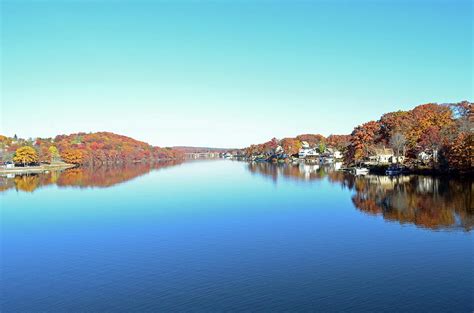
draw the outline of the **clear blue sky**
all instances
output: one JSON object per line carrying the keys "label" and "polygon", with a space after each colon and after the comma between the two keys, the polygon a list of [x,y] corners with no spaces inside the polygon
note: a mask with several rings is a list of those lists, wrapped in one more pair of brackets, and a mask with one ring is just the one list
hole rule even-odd
{"label": "clear blue sky", "polygon": [[205,1],[1,1],[1,134],[26,137],[45,136],[82,131],[112,131],[162,146],[181,145],[237,147],[303,133],[349,134],[355,125],[378,117],[385,112],[411,108],[421,103],[472,100],[473,10],[471,0],[421,1]]}

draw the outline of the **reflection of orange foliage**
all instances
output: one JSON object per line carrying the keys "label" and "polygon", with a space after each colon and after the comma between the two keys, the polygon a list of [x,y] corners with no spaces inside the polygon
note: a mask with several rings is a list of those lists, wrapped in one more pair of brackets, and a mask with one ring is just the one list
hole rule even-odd
{"label": "reflection of orange foliage", "polygon": [[276,181],[280,175],[297,180],[318,180],[323,178],[327,175],[326,168],[321,168],[317,165],[300,164],[301,167],[287,164],[274,164],[266,162],[260,163],[249,163],[248,168],[250,172],[255,173],[261,174],[265,176],[272,177],[273,180]]}
{"label": "reflection of orange foliage", "polygon": [[371,215],[375,215],[380,214],[383,212],[381,207],[377,205],[375,201],[372,199],[365,199],[359,196],[353,196],[352,200],[355,206],[362,211]]}
{"label": "reflection of orange foliage", "polygon": [[2,191],[15,187],[19,190],[26,191],[32,191],[38,187],[53,184],[60,186],[98,187],[109,187],[114,185],[134,178],[147,173],[152,170],[159,169],[181,164],[181,161],[165,161],[152,164],[132,164],[125,166],[105,167],[81,167],[69,169],[61,172],[57,171],[35,175],[20,175],[13,178],[0,178],[0,191]]}
{"label": "reflection of orange foliage", "polygon": [[263,162],[265,163],[249,163],[248,168],[251,172],[270,177],[275,181],[281,176],[288,178],[300,180],[319,180],[327,177],[329,181],[340,184],[354,191],[352,201],[355,207],[365,213],[372,215],[381,215],[384,219],[401,223],[408,223],[431,229],[450,228],[459,228],[469,231],[474,227],[474,219],[473,196],[474,182],[449,179],[442,179],[425,176],[405,176],[393,177],[369,175],[365,177],[357,177],[343,172],[331,170],[332,167],[304,165],[293,165],[289,164],[279,165]]}
{"label": "reflection of orange foliage", "polygon": [[16,176],[14,179],[15,185],[17,189],[23,191],[28,192],[32,192],[38,187],[39,181],[39,177],[36,175],[26,175],[22,176]]}
{"label": "reflection of orange foliage", "polygon": [[144,174],[150,172],[150,166],[145,164],[137,164],[135,165],[120,167],[110,167],[88,168],[77,168],[66,170],[59,178],[57,182],[58,186],[69,186],[92,187],[109,187],[122,182]]}
{"label": "reflection of orange foliage", "polygon": [[384,219],[406,223],[411,223],[423,227],[433,229],[457,227],[469,231],[474,227],[474,213],[469,204],[472,198],[472,183],[453,180],[442,180],[438,178],[417,176],[404,180],[393,179],[392,184],[385,186],[379,182],[372,182],[368,179],[357,179],[353,201],[354,205],[362,211],[371,214],[382,214]]}

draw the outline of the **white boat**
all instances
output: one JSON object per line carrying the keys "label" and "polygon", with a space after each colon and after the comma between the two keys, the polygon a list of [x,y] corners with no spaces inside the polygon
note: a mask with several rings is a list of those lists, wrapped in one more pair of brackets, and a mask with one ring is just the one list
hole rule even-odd
{"label": "white boat", "polygon": [[353,171],[355,175],[367,175],[369,173],[369,169],[364,167],[360,167],[358,168],[354,168]]}

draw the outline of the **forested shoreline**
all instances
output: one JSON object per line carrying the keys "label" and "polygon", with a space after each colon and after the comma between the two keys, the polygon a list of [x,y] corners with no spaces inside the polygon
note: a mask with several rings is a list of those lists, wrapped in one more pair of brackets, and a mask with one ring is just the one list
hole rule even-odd
{"label": "forested shoreline", "polygon": [[159,160],[181,159],[185,155],[179,149],[156,147],[148,144],[125,136],[119,135],[109,132],[97,132],[95,133],[79,133],[67,135],[59,135],[53,138],[20,139],[16,135],[13,137],[8,137],[0,135],[0,150],[3,163],[11,162],[18,166],[23,166],[42,163],[53,163],[62,161],[67,163],[79,165],[97,165],[127,163],[148,162]]}
{"label": "forested shoreline", "polygon": [[381,116],[379,120],[367,122],[354,128],[351,134],[345,135],[331,135],[327,137],[319,134],[307,134],[279,139],[274,138],[267,142],[260,144],[254,144],[246,148],[244,154],[249,158],[260,155],[267,156],[274,154],[276,150],[281,149],[283,155],[297,157],[299,151],[304,143],[312,147],[320,153],[324,153],[328,148],[341,151],[344,163],[348,165],[355,165],[370,159],[377,150],[388,148],[392,149],[396,158],[413,170],[439,172],[472,172],[474,165],[474,111],[472,102],[464,101],[457,103],[442,104],[432,103],[420,105],[411,110],[390,112]]}
{"label": "forested shoreline", "polygon": [[[420,105],[411,110],[390,112],[381,116],[379,120],[367,122],[354,128],[351,134],[325,136],[318,134],[307,134],[279,139],[274,138],[262,144],[254,144],[238,152],[248,157],[263,155],[267,156],[275,154],[278,149],[285,157],[297,156],[304,143],[322,153],[329,150],[340,151],[345,164],[352,165],[369,160],[375,151],[389,147],[400,162],[414,170],[430,170],[442,172],[472,172],[474,164],[474,117],[473,102],[463,101],[458,103],[442,104],[431,103]],[[96,165],[147,162],[159,160],[182,159],[189,148],[168,148],[156,147],[129,137],[108,132],[98,132],[94,133],[78,133],[67,135],[59,135],[53,138],[20,139],[16,136],[10,137],[0,135],[0,146],[1,160],[3,164],[12,163],[18,166],[36,165],[42,163],[48,164],[62,162],[79,165]]]}

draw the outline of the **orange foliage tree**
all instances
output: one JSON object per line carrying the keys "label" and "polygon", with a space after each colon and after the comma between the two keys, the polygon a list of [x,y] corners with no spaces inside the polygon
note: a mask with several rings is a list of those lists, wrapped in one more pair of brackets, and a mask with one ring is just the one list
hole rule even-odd
{"label": "orange foliage tree", "polygon": [[13,162],[16,164],[21,164],[25,166],[30,164],[37,163],[39,160],[38,155],[35,149],[29,146],[25,146],[17,149],[13,158]]}
{"label": "orange foliage tree", "polygon": [[351,135],[351,139],[346,156],[346,158],[352,162],[359,162],[363,160],[363,158],[368,156],[369,149],[379,141],[379,134],[381,127],[380,122],[371,121],[366,123],[355,128]]}
{"label": "orange foliage tree", "polygon": [[66,150],[61,153],[61,156],[64,161],[64,162],[72,164],[83,164],[84,160],[84,154],[82,150],[78,149],[68,149],[70,150]]}

